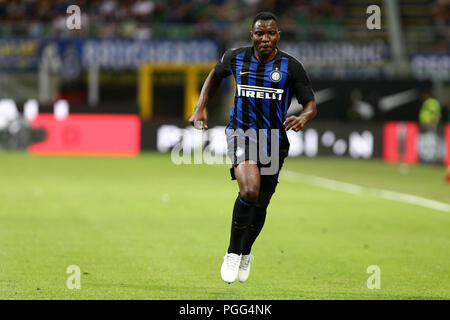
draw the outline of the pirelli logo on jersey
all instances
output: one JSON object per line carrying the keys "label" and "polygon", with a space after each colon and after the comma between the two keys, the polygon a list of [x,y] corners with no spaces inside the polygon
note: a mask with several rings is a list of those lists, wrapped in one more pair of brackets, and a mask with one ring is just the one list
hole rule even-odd
{"label": "pirelli logo on jersey", "polygon": [[282,101],[282,96],[284,91],[283,89],[269,88],[256,86],[246,85],[242,85],[238,84],[237,87],[237,92],[238,96],[253,98],[261,99],[278,100]]}

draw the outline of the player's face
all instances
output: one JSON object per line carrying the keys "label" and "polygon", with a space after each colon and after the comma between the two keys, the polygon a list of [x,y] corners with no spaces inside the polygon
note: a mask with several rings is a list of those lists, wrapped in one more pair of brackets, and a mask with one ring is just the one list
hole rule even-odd
{"label": "player's face", "polygon": [[266,57],[271,56],[276,48],[277,43],[280,37],[280,33],[276,21],[272,20],[257,20],[254,25],[251,32],[251,39],[253,42],[254,47],[260,56]]}

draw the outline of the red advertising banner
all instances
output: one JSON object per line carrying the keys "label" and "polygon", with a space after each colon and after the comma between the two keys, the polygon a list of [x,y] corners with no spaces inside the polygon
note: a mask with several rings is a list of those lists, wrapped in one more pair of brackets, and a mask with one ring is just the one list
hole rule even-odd
{"label": "red advertising banner", "polygon": [[404,162],[410,164],[414,164],[418,162],[418,153],[417,144],[419,132],[419,127],[417,123],[413,122],[387,122],[383,129],[383,159],[389,163],[393,163]]}
{"label": "red advertising banner", "polygon": [[53,114],[39,114],[32,122],[33,128],[46,130],[46,139],[41,142],[33,144],[28,148],[28,152],[35,154],[81,155],[102,155],[125,156],[136,156],[140,151],[140,146],[141,124],[139,117],[135,115],[90,114],[70,114],[65,120],[59,120],[55,119]]}

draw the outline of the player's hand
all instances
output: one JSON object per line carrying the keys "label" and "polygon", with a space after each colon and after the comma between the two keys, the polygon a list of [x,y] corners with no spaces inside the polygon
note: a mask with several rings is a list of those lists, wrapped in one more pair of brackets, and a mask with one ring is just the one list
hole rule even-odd
{"label": "player's hand", "polygon": [[195,128],[200,130],[209,128],[208,127],[207,122],[207,118],[205,110],[201,110],[197,108],[196,108],[193,115],[190,117],[189,121],[194,127]]}
{"label": "player's hand", "polygon": [[296,132],[300,131],[303,128],[307,121],[306,119],[300,116],[291,116],[287,118],[283,124],[286,126],[286,131],[290,130],[288,129],[292,129]]}

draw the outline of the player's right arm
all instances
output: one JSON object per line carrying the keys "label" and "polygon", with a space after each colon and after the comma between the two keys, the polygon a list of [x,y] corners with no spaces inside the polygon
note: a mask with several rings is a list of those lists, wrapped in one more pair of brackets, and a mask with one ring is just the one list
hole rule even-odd
{"label": "player's right arm", "polygon": [[198,129],[208,128],[207,123],[207,118],[205,110],[208,102],[214,96],[221,84],[222,78],[217,76],[214,69],[210,71],[210,73],[205,81],[201,91],[199,99],[195,108],[193,114],[189,120],[191,124],[193,124]]}
{"label": "player's right arm", "polygon": [[221,85],[222,79],[231,74],[230,62],[231,58],[231,51],[227,51],[222,57],[213,70],[211,70],[208,76],[205,81],[201,91],[199,99],[195,108],[193,114],[189,120],[191,124],[193,124],[199,129],[204,129],[208,128],[207,123],[207,118],[206,114],[205,109],[208,103],[212,98],[215,94]]}

